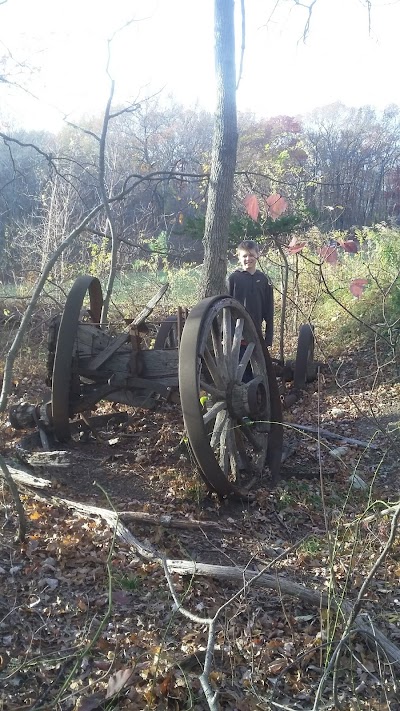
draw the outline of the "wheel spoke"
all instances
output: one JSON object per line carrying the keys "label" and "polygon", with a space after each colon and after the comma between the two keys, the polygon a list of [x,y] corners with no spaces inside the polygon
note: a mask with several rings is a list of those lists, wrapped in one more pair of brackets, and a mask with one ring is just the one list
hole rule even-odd
{"label": "wheel spoke", "polygon": [[251,472],[251,465],[246,449],[242,431],[238,426],[235,430],[235,440],[238,456],[241,465],[247,472]]}
{"label": "wheel spoke", "polygon": [[238,318],[236,322],[232,345],[232,355],[233,377],[236,378],[237,376],[237,369],[239,361],[240,350],[243,332],[244,322],[244,318]]}
{"label": "wheel spoke", "polygon": [[176,340],[176,336],[173,330],[171,330],[167,340],[167,347],[171,349],[175,348],[177,347]]}
{"label": "wheel spoke", "polygon": [[222,339],[220,327],[219,323],[217,318],[214,318],[211,328],[211,334],[214,352],[217,362],[221,360],[223,355],[222,346]]}
{"label": "wheel spoke", "polygon": [[249,342],[244,353],[237,368],[236,379],[240,382],[242,379],[247,366],[252,356],[255,346],[255,342]]}
{"label": "wheel spoke", "polygon": [[228,445],[230,465],[232,475],[234,480],[237,481],[239,477],[239,459],[236,442],[235,429],[230,428],[228,432]]}
{"label": "wheel spoke", "polygon": [[229,381],[228,380],[228,373],[224,357],[222,341],[222,336],[220,327],[217,317],[213,321],[211,329],[211,335],[215,358],[220,375],[225,382]]}
{"label": "wheel spoke", "polygon": [[223,388],[223,381],[221,376],[218,370],[217,364],[208,347],[206,345],[204,352],[204,356],[203,356],[205,364],[217,388]]}
{"label": "wheel spoke", "polygon": [[225,363],[228,376],[232,379],[234,377],[232,355],[232,316],[230,308],[224,308],[223,311],[222,325],[223,337],[222,341],[223,351],[223,355]]}
{"label": "wheel spoke", "polygon": [[224,422],[221,433],[220,437],[219,456],[219,463],[224,474],[228,479],[229,471],[229,459],[228,438],[230,419],[228,415]]}
{"label": "wheel spoke", "polygon": [[246,424],[242,423],[242,430],[243,434],[246,438],[255,451],[261,451],[263,448],[261,438],[257,436],[256,432],[252,431],[251,427]]}
{"label": "wheel spoke", "polygon": [[214,400],[220,400],[224,399],[224,392],[221,390],[216,388],[202,379],[200,379],[200,389],[206,392],[214,398]]}
{"label": "wheel spoke", "polygon": [[210,446],[215,450],[219,446],[220,442],[221,433],[226,420],[228,416],[227,410],[218,412],[216,418],[211,438],[210,442]]}
{"label": "wheel spoke", "polygon": [[223,410],[226,410],[226,402],[224,401],[220,401],[216,403],[203,415],[203,419],[204,425],[216,418],[217,414]]}

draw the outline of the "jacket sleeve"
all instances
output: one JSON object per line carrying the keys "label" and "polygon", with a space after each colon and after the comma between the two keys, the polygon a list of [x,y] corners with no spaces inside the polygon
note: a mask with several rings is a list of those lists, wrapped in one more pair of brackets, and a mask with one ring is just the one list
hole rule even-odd
{"label": "jacket sleeve", "polygon": [[265,338],[265,342],[267,346],[271,346],[273,341],[274,319],[274,299],[273,288],[269,280],[266,285],[265,296],[265,303],[263,317],[266,323]]}
{"label": "jacket sleeve", "polygon": [[227,293],[231,296],[233,296],[234,292],[234,274],[232,273],[227,277],[226,282]]}

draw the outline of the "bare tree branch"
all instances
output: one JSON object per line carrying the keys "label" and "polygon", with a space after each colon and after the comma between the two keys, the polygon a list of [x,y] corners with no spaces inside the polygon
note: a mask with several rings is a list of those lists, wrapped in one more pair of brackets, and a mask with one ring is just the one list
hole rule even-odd
{"label": "bare tree branch", "polygon": [[239,69],[236,87],[236,90],[238,90],[242,75],[244,58],[245,46],[246,33],[245,22],[245,0],[241,0],[241,20],[242,18],[241,27],[241,49]]}
{"label": "bare tree branch", "polygon": [[304,42],[306,40],[309,33],[312,15],[313,8],[317,1],[318,0],[311,0],[310,4],[308,5],[304,3],[299,0],[293,0],[296,5],[305,8],[308,12],[308,16],[304,28],[302,37]]}

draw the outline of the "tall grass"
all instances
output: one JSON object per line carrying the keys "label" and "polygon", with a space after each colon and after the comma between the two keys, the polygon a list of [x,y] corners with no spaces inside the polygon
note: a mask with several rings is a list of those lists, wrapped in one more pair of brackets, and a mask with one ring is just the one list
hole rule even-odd
{"label": "tall grass", "polygon": [[[370,338],[374,333],[390,342],[396,349],[400,331],[400,231],[383,224],[356,232],[361,247],[355,255],[338,248],[338,264],[323,263],[317,249],[331,238],[341,241],[345,236],[337,232],[330,235],[316,235],[315,230],[305,238],[307,245],[301,253],[288,257],[289,275],[287,311],[285,318],[285,339],[294,339],[301,323],[309,320],[315,324],[318,339],[330,348],[342,348],[350,342]],[[162,284],[169,283],[170,288],[155,310],[155,315],[164,316],[175,311],[178,305],[190,308],[197,302],[203,266],[192,264],[170,268],[165,259],[160,270],[155,259],[149,265],[139,264],[120,272],[115,283],[112,299],[111,317],[133,318],[159,289]],[[9,345],[13,328],[23,312],[32,287],[27,281],[22,287],[17,281],[14,285],[0,284],[0,318],[3,324],[3,346]],[[63,284],[48,283],[38,306],[39,320],[45,329],[46,323],[53,315],[62,311],[66,296],[77,275],[82,272],[82,267],[71,268],[71,278]],[[276,335],[281,315],[281,258],[278,252],[271,249],[260,261],[260,268],[270,276],[275,287]],[[359,299],[350,292],[350,284],[355,277],[368,280],[365,288]],[[236,268],[236,262],[228,264],[228,274]],[[104,287],[107,278],[101,278]]]}
{"label": "tall grass", "polygon": [[[400,325],[400,231],[383,225],[373,228],[360,230],[357,234],[360,244],[358,253],[349,253],[338,246],[338,264],[331,264],[321,259],[317,247],[307,246],[300,254],[288,257],[290,270],[289,277],[287,324],[288,331],[296,319],[308,319],[316,325],[320,335],[329,346],[342,348],[350,343],[375,338],[395,344]],[[353,294],[350,287],[355,279],[365,279],[366,283],[362,292],[357,296]],[[345,239],[345,235],[336,232],[331,236],[340,241]]]}

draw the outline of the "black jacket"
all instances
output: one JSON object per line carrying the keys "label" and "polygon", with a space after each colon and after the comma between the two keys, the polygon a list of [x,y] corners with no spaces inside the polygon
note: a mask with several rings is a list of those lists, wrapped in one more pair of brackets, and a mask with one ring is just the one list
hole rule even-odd
{"label": "black jacket", "polygon": [[261,330],[263,321],[266,321],[265,338],[265,342],[267,346],[271,346],[273,338],[273,315],[274,311],[273,296],[273,288],[269,280],[266,275],[257,269],[253,275],[246,271],[236,270],[227,278],[229,294],[240,302],[246,309],[252,317],[257,327]]}

